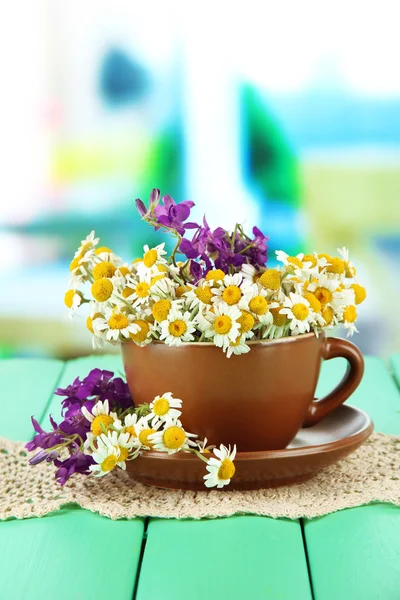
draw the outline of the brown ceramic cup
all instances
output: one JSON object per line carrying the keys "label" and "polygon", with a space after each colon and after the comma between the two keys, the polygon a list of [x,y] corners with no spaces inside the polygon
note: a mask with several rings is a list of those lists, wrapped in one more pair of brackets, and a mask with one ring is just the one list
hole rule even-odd
{"label": "brown ceramic cup", "polygon": [[[229,358],[218,348],[211,343],[187,343],[177,347],[170,347],[162,343],[153,343],[141,348],[130,342],[122,345],[123,361],[129,387],[136,404],[151,402],[154,397],[170,391],[183,401],[182,422],[187,431],[197,434],[200,439],[207,438],[209,444],[237,445],[239,451],[259,451],[285,448],[295,436],[300,428],[314,425],[345,401],[359,385],[363,374],[364,364],[362,354],[354,344],[342,339],[307,334],[296,336],[250,343],[251,349],[249,353]],[[335,389],[322,399],[316,400],[314,397],[322,361],[343,356],[348,362],[347,372]]]}

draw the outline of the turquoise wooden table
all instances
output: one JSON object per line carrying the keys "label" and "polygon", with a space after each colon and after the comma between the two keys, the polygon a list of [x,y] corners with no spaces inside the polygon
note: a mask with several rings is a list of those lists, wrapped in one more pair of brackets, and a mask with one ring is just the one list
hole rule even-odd
{"label": "turquoise wooden table", "polygon": [[[196,521],[186,520],[144,519],[114,521],[75,507],[70,507],[39,519],[0,521],[0,598],[4,600],[74,600],[78,599],[115,600],[267,600],[400,600],[400,509],[389,505],[375,504],[370,506],[350,509],[312,520],[290,520],[251,516],[238,516],[221,519]],[[65,363],[55,360],[0,360],[1,413],[0,435],[16,440],[28,440],[33,436],[29,416],[35,414],[43,426],[47,426],[49,413],[59,416],[59,398],[53,396],[54,388],[68,384],[77,376],[84,376],[95,366],[120,372],[122,365],[119,356],[97,356]],[[378,431],[400,435],[400,356],[394,356],[388,364],[377,358],[367,358],[365,378],[349,402],[369,412]],[[336,384],[344,367],[341,359],[325,363],[318,391],[323,393]]]}

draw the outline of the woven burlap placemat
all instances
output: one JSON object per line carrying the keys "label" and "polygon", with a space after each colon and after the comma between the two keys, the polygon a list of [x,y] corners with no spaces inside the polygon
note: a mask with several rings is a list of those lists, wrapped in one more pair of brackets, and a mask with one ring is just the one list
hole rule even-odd
{"label": "woven burlap placemat", "polygon": [[113,519],[141,517],[186,518],[220,517],[238,514],[252,514],[295,519],[301,517],[312,518],[347,508],[378,502],[400,505],[400,437],[374,433],[366,443],[348,458],[322,471],[309,481],[298,485],[264,490],[240,492],[228,489],[197,492],[166,490],[145,486],[133,481],[125,472],[118,470],[100,479],[92,476],[75,475],[63,488],[54,480],[54,466],[44,462],[34,467],[30,466],[24,444],[0,438],[0,519],[41,517],[71,503]]}

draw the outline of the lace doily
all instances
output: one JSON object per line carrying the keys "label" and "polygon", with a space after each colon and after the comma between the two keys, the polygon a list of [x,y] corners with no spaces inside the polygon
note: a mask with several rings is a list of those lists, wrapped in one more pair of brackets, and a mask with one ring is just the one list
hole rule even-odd
{"label": "lace doily", "polygon": [[24,444],[0,438],[0,519],[39,517],[60,509],[67,504],[73,503],[89,510],[114,519],[140,517],[185,518],[220,517],[243,513],[295,519],[302,517],[310,518],[324,515],[341,509],[358,506],[378,501],[400,505],[400,437],[374,433],[365,444],[349,457],[338,463],[325,469],[308,482],[286,487],[254,491],[205,491],[200,492],[165,490],[145,486],[135,482],[123,471],[114,472],[101,479],[76,475],[62,488],[54,479],[54,467],[47,463],[30,467]]}

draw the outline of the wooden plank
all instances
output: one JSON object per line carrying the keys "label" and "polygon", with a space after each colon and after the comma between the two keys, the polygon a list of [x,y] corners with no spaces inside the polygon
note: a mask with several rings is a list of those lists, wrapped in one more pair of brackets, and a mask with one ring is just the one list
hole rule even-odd
{"label": "wooden plank", "polygon": [[136,600],[185,600],[189,598],[193,600],[225,600],[264,600],[268,598],[283,600],[312,600],[300,526],[297,521],[279,520],[254,516],[236,516],[230,518],[200,521],[152,519],[149,524],[147,538]]}
{"label": "wooden plank", "polygon": [[[82,598],[125,600],[132,598],[140,556],[144,527],[143,520],[114,521],[78,508],[70,508],[41,518],[22,521],[9,521],[0,523],[0,546],[2,553],[0,564],[1,597],[19,600],[39,598],[43,600],[68,600]],[[8,432],[12,431],[17,439],[28,439],[30,432],[29,418],[31,413],[41,414],[48,403],[49,395],[57,385],[68,385],[77,374],[86,375],[89,370],[97,366],[104,368],[114,368],[118,361],[115,357],[91,357],[67,364],[63,378],[57,383],[56,369],[51,370],[46,363],[32,365],[30,361],[12,361],[6,366],[0,364],[0,386],[4,386],[10,375],[19,381],[17,386],[8,385],[7,403],[11,405],[7,421],[12,421],[12,429],[2,421],[2,434],[10,437]],[[52,402],[52,411],[58,419],[60,398],[55,396]],[[60,374],[62,364],[56,363]],[[28,377],[31,368],[34,378]],[[51,371],[54,379],[49,381]]]}
{"label": "wooden plank", "polygon": [[0,436],[15,440],[30,440],[33,434],[33,428],[29,417],[33,415],[39,420],[42,416],[44,411],[58,382],[64,366],[61,361],[45,359],[6,359],[0,361],[0,387],[1,391],[0,398],[1,409],[0,430]]}
{"label": "wooden plank", "polygon": [[[305,522],[304,528],[315,600],[359,599],[366,600],[397,600],[400,596],[400,510],[390,505],[378,504],[341,511],[318,519]],[[400,434],[400,395],[394,382],[383,361],[378,358],[366,358],[366,372],[361,385],[349,402],[367,411],[375,422],[376,430],[393,434]],[[321,387],[323,391],[332,389],[344,367],[335,360],[325,365]]]}
{"label": "wooden plank", "polygon": [[130,600],[132,597],[140,554],[143,531],[143,524],[141,520],[127,521],[114,521],[77,508],[71,508],[42,518],[0,523],[0,546],[2,550],[2,558],[0,564],[1,598],[9,600],[72,600],[97,598],[95,600]]}

